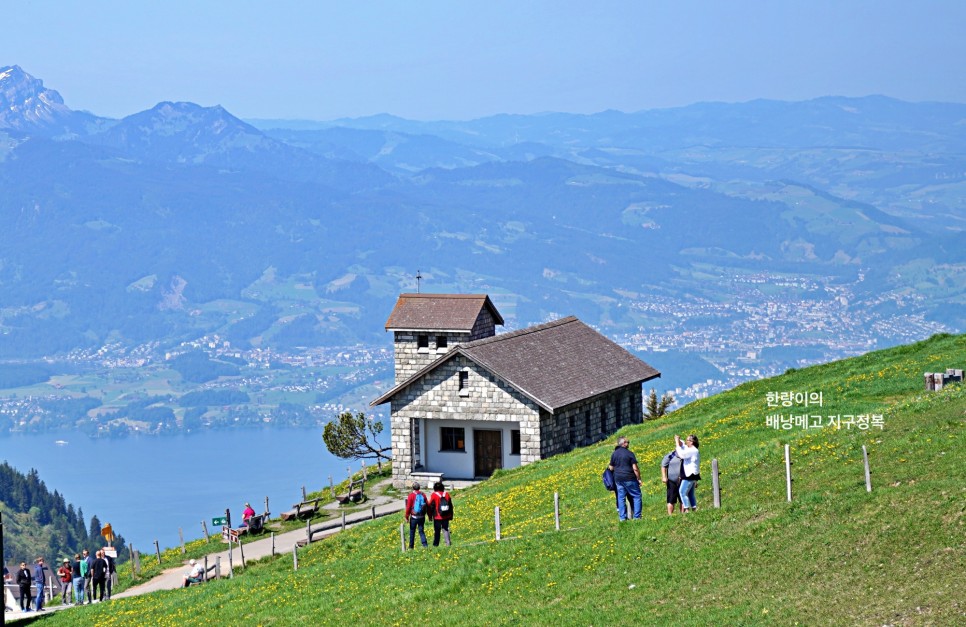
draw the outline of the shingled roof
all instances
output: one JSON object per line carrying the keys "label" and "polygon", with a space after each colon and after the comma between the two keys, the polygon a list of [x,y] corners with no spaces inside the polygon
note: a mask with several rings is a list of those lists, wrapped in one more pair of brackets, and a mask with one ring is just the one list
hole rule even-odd
{"label": "shingled roof", "polygon": [[502,379],[546,410],[552,412],[571,404],[630,384],[643,382],[660,376],[660,372],[571,315],[556,321],[460,345],[371,403],[377,405],[387,402],[398,392],[456,355],[461,354]]}
{"label": "shingled roof", "polygon": [[504,320],[486,294],[435,294],[409,293],[400,295],[385,325],[386,330],[413,330],[471,332],[484,306],[489,309],[497,325],[504,325]]}

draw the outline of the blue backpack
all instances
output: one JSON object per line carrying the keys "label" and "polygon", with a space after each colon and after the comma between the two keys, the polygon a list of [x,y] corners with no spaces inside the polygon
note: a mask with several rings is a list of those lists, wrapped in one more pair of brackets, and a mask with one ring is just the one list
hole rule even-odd
{"label": "blue backpack", "polygon": [[602,479],[604,487],[609,491],[616,491],[616,483],[613,472],[608,468],[602,473]]}
{"label": "blue backpack", "polygon": [[417,492],[412,506],[411,515],[417,517],[424,516],[427,502],[425,497],[422,492]]}

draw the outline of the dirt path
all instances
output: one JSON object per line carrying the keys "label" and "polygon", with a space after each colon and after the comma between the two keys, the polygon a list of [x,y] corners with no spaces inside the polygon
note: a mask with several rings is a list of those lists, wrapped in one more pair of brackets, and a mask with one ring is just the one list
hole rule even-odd
{"label": "dirt path", "polygon": [[[396,495],[386,497],[380,488],[389,484],[388,480],[372,487],[374,495],[365,502],[366,509],[345,514],[346,528],[372,520],[374,508],[376,518],[401,512],[404,508],[404,500]],[[148,581],[113,595],[113,599],[140,595],[160,590],[175,589],[183,586],[183,576],[189,567],[186,561],[185,565],[169,569]],[[305,528],[278,533],[274,537],[274,554],[291,553],[294,546],[305,541],[307,533]],[[245,543],[243,548],[246,561],[259,559],[271,555],[273,550],[271,533],[266,533],[262,539]],[[313,542],[337,533],[342,530],[342,518],[340,514],[337,518],[316,523],[311,526]],[[217,558],[221,558],[222,575],[227,577],[229,568],[229,554],[227,550],[208,555],[208,565],[213,567]],[[240,550],[236,547],[233,551],[232,563],[236,572],[242,570]],[[338,512],[338,503],[327,504],[326,509]]]}

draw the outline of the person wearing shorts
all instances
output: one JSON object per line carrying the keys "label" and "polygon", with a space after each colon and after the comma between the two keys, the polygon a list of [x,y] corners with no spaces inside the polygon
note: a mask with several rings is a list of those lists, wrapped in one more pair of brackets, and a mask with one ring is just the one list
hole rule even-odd
{"label": "person wearing shorts", "polygon": [[676,451],[672,451],[662,458],[661,467],[662,480],[666,485],[666,495],[667,511],[668,515],[673,515],[676,503],[680,512],[682,509],[682,503],[679,491],[682,474],[683,460],[677,455]]}

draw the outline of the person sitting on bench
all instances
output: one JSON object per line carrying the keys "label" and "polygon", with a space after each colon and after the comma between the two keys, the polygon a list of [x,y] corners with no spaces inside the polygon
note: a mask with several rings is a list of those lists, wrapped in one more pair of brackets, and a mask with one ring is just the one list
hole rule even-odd
{"label": "person sitting on bench", "polygon": [[203,582],[204,567],[195,560],[194,558],[189,561],[191,568],[183,577],[183,587],[187,588],[192,584],[197,584]]}

